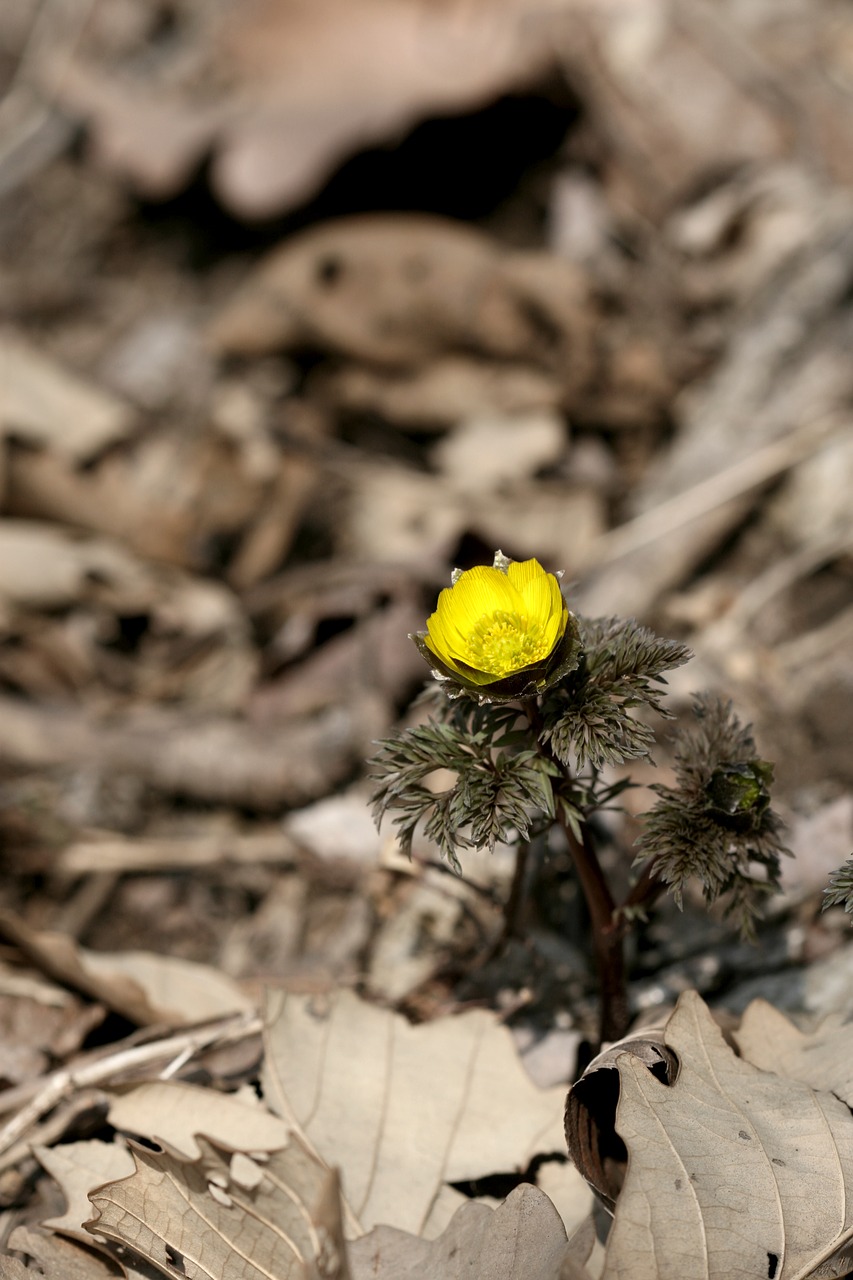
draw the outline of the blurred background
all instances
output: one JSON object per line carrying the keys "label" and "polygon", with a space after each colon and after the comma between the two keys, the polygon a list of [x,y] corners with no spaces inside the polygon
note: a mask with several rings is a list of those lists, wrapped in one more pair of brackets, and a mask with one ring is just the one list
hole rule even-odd
{"label": "blurred background", "polygon": [[[426,846],[411,865],[371,826],[365,782],[371,742],[405,718],[427,672],[406,634],[421,627],[452,567],[491,561],[495,549],[564,570],[570,605],[588,613],[630,615],[693,646],[697,658],[673,680],[673,709],[688,707],[690,689],[712,688],[734,698],[775,767],[798,861],[788,869],[782,923],[760,952],[732,948],[720,932],[649,935],[638,958],[637,1000],[653,1003],[674,973],[736,1004],[772,978],[785,1005],[808,1002],[812,970],[846,937],[843,913],[819,915],[821,887],[853,846],[853,9],[842,0],[18,0],[0,7],[0,819],[3,932],[58,930],[99,951],[137,946],[206,964],[239,979],[273,977],[302,987],[353,981],[422,1015],[444,1002],[461,965],[495,930],[513,859],[506,849],[465,862],[474,891],[438,871]],[[489,992],[509,1006],[563,1008],[588,997],[580,907],[556,849],[528,922],[535,949],[505,957]],[[631,815],[614,820],[612,856],[628,869],[635,829]]]}

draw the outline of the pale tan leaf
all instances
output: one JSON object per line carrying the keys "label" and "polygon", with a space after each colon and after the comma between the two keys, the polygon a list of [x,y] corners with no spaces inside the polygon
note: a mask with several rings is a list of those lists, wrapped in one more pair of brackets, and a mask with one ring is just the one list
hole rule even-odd
{"label": "pale tan leaf", "polygon": [[94,1140],[60,1144],[50,1148],[39,1146],[32,1149],[42,1166],[58,1183],[65,1197],[66,1207],[64,1214],[47,1219],[44,1225],[87,1242],[92,1238],[82,1225],[91,1215],[90,1192],[105,1182],[130,1176],[134,1169],[134,1161],[129,1151],[119,1143]]}
{"label": "pale tan leaf", "polygon": [[48,447],[79,464],[88,461],[105,448],[127,437],[133,424],[134,415],[131,407],[117,397],[83,381],[16,337],[3,333],[0,337],[0,435],[11,433],[35,445]]}
{"label": "pale tan leaf", "polygon": [[122,1275],[122,1268],[115,1262],[87,1247],[44,1231],[21,1226],[15,1229],[9,1239],[9,1247],[28,1256],[41,1268],[39,1272],[28,1271],[30,1276],[39,1275],[43,1271],[48,1280],[111,1280]]}
{"label": "pale tan leaf", "polygon": [[136,190],[157,201],[177,194],[206,153],[212,152],[211,183],[231,212],[250,219],[267,218],[299,205],[318,191],[338,163],[361,148],[399,137],[426,115],[476,109],[490,99],[533,82],[556,61],[554,41],[569,6],[567,0],[459,0],[437,5],[428,0],[358,0],[255,0],[237,5],[203,5],[191,15],[204,60],[215,67],[213,85],[199,92],[197,56],[187,84],[140,85],[138,76],[103,74],[91,60],[61,58],[45,72],[48,94],[58,94],[66,111],[87,121],[90,147],[100,164],[131,180]]}
{"label": "pale tan leaf", "polygon": [[266,1101],[282,1116],[300,1126],[323,1158],[341,1167],[345,1198],[365,1230],[384,1222],[412,1232],[437,1234],[448,1221],[431,1213],[445,1183],[526,1169],[533,1155],[563,1150],[562,1121],[563,1087],[539,1090],[523,1070],[510,1033],[492,1013],[479,1010],[413,1027],[402,1016],[369,1005],[350,992],[342,991],[324,1000],[271,992],[267,1015],[266,1056],[262,1077]]}
{"label": "pale tan leaf", "polygon": [[572,1163],[549,1161],[544,1163],[537,1169],[536,1184],[550,1199],[559,1213],[567,1232],[571,1235],[590,1213],[594,1203],[593,1193],[578,1169]]}
{"label": "pale tan leaf", "polygon": [[127,1133],[165,1144],[174,1151],[193,1160],[201,1155],[195,1135],[202,1135],[223,1148],[233,1151],[270,1151],[283,1148],[288,1142],[291,1127],[259,1105],[253,1106],[213,1090],[176,1081],[151,1081],[113,1095],[109,1111],[109,1121],[116,1128]]}
{"label": "pale tan leaf", "polygon": [[181,1026],[251,1009],[252,1002],[233,981],[210,966],[147,952],[102,953],[86,950],[69,937],[55,932],[33,930],[14,914],[3,912],[0,916],[3,932],[46,974],[85,993],[138,1024],[162,1023],[168,1026]]}
{"label": "pale tan leaf", "polygon": [[829,1018],[809,1034],[803,1033],[781,1013],[764,1000],[754,1000],[745,1010],[740,1027],[733,1035],[743,1057],[758,1067],[807,1084],[814,1089],[832,1092],[853,1107],[853,1023],[840,1024],[837,1018]]}
{"label": "pale tan leaf", "polygon": [[33,1280],[33,1274],[32,1270],[28,1268],[19,1260],[9,1257],[0,1256],[0,1280]]}
{"label": "pale tan leaf", "polygon": [[168,1151],[133,1150],[137,1171],[130,1177],[98,1189],[90,1197],[98,1216],[89,1224],[92,1231],[133,1249],[167,1275],[188,1280],[302,1280],[312,1272],[303,1268],[320,1259],[322,1277],[348,1280],[347,1262],[331,1237],[340,1238],[340,1224],[329,1224],[329,1169],[295,1136],[288,1147],[261,1165],[263,1176],[251,1190],[232,1179],[229,1156],[200,1138],[201,1159],[189,1162]]}
{"label": "pale tan leaf", "polygon": [[[571,264],[547,254],[520,254],[508,257],[497,241],[467,225],[428,215],[378,214],[338,219],[315,226],[287,240],[260,262],[210,325],[208,340],[219,353],[252,355],[308,345],[388,368],[405,369],[460,350],[555,369],[565,390],[578,387],[590,372],[593,317],[587,277]],[[543,346],[540,327],[545,318],[554,331],[553,343]],[[411,263],[417,261],[418,273],[413,277]],[[331,269],[334,287],[325,278]]]}
{"label": "pale tan leaf", "polygon": [[440,1238],[429,1242],[392,1227],[380,1226],[350,1246],[350,1262],[353,1280],[547,1280],[581,1280],[585,1270],[562,1271],[570,1252],[565,1230],[555,1208],[546,1195],[530,1184],[521,1184],[496,1211],[478,1203],[469,1203],[460,1208]]}
{"label": "pale tan leaf", "polygon": [[676,1083],[662,1084],[639,1059],[625,1052],[618,1060],[621,1089],[615,1124],[628,1150],[628,1171],[607,1245],[606,1279],[649,1280],[742,1280],[770,1276],[777,1280],[802,1280],[835,1254],[853,1234],[853,1124],[848,1107],[835,1096],[762,1070],[735,1056],[697,993],[685,992],[666,1027],[665,1040],[680,1062]]}

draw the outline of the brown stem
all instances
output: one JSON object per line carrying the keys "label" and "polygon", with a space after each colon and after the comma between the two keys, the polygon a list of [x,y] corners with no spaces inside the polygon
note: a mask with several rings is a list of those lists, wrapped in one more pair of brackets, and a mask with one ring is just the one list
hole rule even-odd
{"label": "brown stem", "polygon": [[529,858],[530,846],[527,841],[521,841],[517,848],[514,872],[507,901],[504,910],[504,924],[499,943],[501,949],[512,938],[518,935],[518,922],[524,895],[524,885]]}
{"label": "brown stem", "polygon": [[[599,1032],[601,1041],[618,1039],[626,1033],[630,1019],[623,943],[624,933],[616,913],[616,905],[593,844],[588,824],[583,823],[580,840],[561,813],[556,779],[551,781],[555,791],[557,818],[566,836],[577,875],[589,910],[594,958],[600,987],[600,1023]],[[528,703],[525,708],[540,751],[548,758],[558,764],[549,748],[540,739],[542,725],[538,707]]]}
{"label": "brown stem", "polygon": [[651,858],[645,864],[637,880],[628,893],[618,909],[618,928],[623,936],[630,929],[632,922],[632,909],[638,908],[644,910],[652,905],[666,888],[665,882],[653,874],[656,858]]}
{"label": "brown stem", "polygon": [[620,1038],[627,1032],[630,1021],[623,942],[625,932],[619,925],[614,901],[586,827],[582,828],[583,840],[578,840],[568,823],[559,819],[565,833],[578,877],[589,910],[594,958],[600,986],[600,1017],[599,1036],[601,1041],[612,1041]]}

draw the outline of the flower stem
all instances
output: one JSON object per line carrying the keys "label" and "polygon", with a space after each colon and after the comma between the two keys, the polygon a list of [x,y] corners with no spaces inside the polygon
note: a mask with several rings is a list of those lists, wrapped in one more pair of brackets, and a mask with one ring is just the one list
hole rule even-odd
{"label": "flower stem", "polygon": [[[589,824],[582,823],[580,840],[562,814],[559,795],[560,780],[553,779],[557,819],[565,834],[578,878],[589,912],[594,959],[600,988],[599,1041],[618,1039],[627,1032],[630,1020],[623,941],[625,931],[620,925],[615,902],[595,849]],[[540,752],[559,767],[566,778],[569,773],[541,739],[542,722],[538,705],[526,702],[525,710]]]}
{"label": "flower stem", "polygon": [[615,903],[590,837],[588,823],[582,827],[583,838],[580,842],[566,821],[559,821],[566,836],[576,871],[589,911],[594,958],[600,986],[600,1009],[599,1038],[601,1042],[619,1039],[627,1032],[630,1020],[623,941],[625,932],[617,923]]}
{"label": "flower stem", "polygon": [[529,861],[530,845],[528,841],[520,841],[516,851],[516,860],[508,897],[503,909],[503,924],[499,934],[482,959],[481,964],[486,964],[503,954],[510,940],[519,936],[519,920],[524,899],[526,873]]}

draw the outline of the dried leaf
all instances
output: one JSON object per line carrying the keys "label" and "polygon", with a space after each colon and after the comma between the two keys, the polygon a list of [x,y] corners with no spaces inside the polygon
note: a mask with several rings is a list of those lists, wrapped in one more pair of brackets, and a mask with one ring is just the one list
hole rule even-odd
{"label": "dried leaf", "polygon": [[185,1025],[252,1008],[252,1002],[233,981],[211,967],[193,962],[146,952],[106,953],[88,951],[66,935],[30,929],[18,916],[0,911],[0,927],[5,935],[16,943],[32,962],[50,976],[87,994],[140,1025],[158,1023],[173,1026]]}
{"label": "dried leaf", "polygon": [[[281,521],[282,549],[286,544],[287,527],[295,525],[310,487],[310,465],[264,440],[266,462],[259,475],[248,452],[222,431],[187,432],[171,428],[149,432],[119,450],[112,450],[83,470],[53,449],[11,449],[8,464],[8,509],[17,515],[55,520],[115,537],[141,555],[190,569],[209,571],[221,555],[222,543],[244,533],[247,525],[274,515]],[[253,544],[261,531],[248,534]],[[276,539],[266,545],[271,553]]]}
{"label": "dried leaf", "polygon": [[383,711],[372,699],[355,696],[351,705],[336,706],[315,717],[261,727],[229,716],[189,715],[186,708],[147,707],[103,723],[95,716],[70,705],[36,706],[16,698],[0,696],[4,733],[0,743],[0,758],[37,768],[62,763],[88,766],[109,775],[129,773],[162,792],[265,811],[301,806],[325,794],[350,773],[356,758],[363,758],[365,743],[388,725]]}
{"label": "dried leaf", "polygon": [[33,1272],[20,1261],[16,1259],[4,1256],[0,1256],[0,1280],[33,1280]]}
{"label": "dried leaf", "polygon": [[88,462],[105,448],[126,438],[130,433],[134,418],[132,409],[120,399],[83,381],[19,339],[3,333],[0,337],[0,435],[13,435],[35,445],[45,446],[77,464]]}
{"label": "dried leaf", "polygon": [[148,196],[161,200],[177,193],[207,152],[213,150],[212,182],[220,197],[237,215],[265,218],[285,211],[315,194],[335,165],[361,147],[399,136],[426,114],[475,108],[500,93],[529,83],[555,62],[553,39],[569,0],[481,0],[435,6],[420,0],[403,0],[390,8],[381,0],[291,0],[285,6],[273,0],[256,0],[236,8],[215,6],[192,15],[198,48],[189,61],[192,71],[187,86],[176,85],[174,69],[163,84],[146,85],[136,76],[101,71],[92,61],[62,59],[44,78],[67,110],[86,120],[96,158]]}
{"label": "dried leaf", "polygon": [[[46,1070],[50,1058],[60,1059],[76,1051],[88,1034],[103,1020],[104,1010],[75,998],[57,988],[52,991],[65,997],[60,1001],[29,996],[25,990],[26,979],[22,979],[22,990],[12,993],[0,992],[0,1079],[7,1084],[18,1084],[41,1074]],[[30,978],[30,984],[35,991],[36,983]],[[4,976],[0,970],[0,986]]]}
{"label": "dried leaf", "polygon": [[350,1246],[350,1262],[353,1280],[450,1280],[548,1280],[569,1280],[586,1275],[581,1269],[566,1273],[561,1269],[569,1254],[565,1229],[549,1198],[530,1184],[522,1184],[495,1210],[478,1203],[463,1204],[440,1237],[429,1242],[389,1226],[380,1226]]}
{"label": "dried leaf", "polygon": [[775,1280],[802,1280],[843,1247],[853,1234],[853,1124],[848,1107],[833,1095],[760,1069],[736,1057],[696,992],[685,992],[666,1028],[666,1045],[679,1058],[680,1070],[674,1085],[662,1084],[635,1056],[625,1053],[618,1060],[621,1089],[615,1125],[628,1150],[628,1168],[607,1247],[606,1280],[630,1276],[632,1280],[716,1280],[773,1276]]}
{"label": "dried leaf", "polygon": [[134,1162],[127,1148],[118,1143],[94,1140],[60,1144],[51,1148],[40,1146],[32,1148],[42,1166],[60,1186],[66,1201],[66,1209],[62,1215],[45,1220],[44,1226],[89,1243],[91,1238],[82,1225],[90,1215],[91,1207],[88,1197],[92,1190],[105,1182],[126,1177],[133,1172]]}
{"label": "dried leaf", "polygon": [[803,1033],[781,1013],[764,1000],[754,1000],[745,1010],[740,1026],[733,1034],[741,1055],[748,1061],[765,1071],[772,1071],[788,1079],[804,1082],[817,1091],[823,1090],[835,1094],[853,1108],[853,1023],[840,1021],[837,1017],[826,1018],[812,1033]]}
{"label": "dried leaf", "polygon": [[460,353],[437,358],[416,371],[407,370],[395,374],[358,364],[318,370],[310,388],[320,399],[338,409],[378,415],[402,427],[436,431],[478,416],[504,418],[559,409],[564,392],[557,377],[526,364],[478,360]]}
{"label": "dried leaf", "polygon": [[562,1150],[562,1087],[539,1091],[523,1070],[509,1031],[490,1013],[480,1010],[414,1027],[399,1015],[369,1005],[348,991],[340,991],[326,1001],[274,992],[270,994],[262,1082],[267,1101],[279,1115],[302,1127],[323,1158],[340,1165],[346,1199],[365,1230],[383,1221],[418,1234],[434,1235],[443,1228],[462,1198],[445,1185],[498,1172],[523,1171],[535,1154]]}
{"label": "dried leaf", "polygon": [[131,1177],[98,1189],[90,1198],[99,1215],[88,1225],[98,1234],[128,1246],[175,1280],[304,1280],[303,1266],[326,1254],[320,1274],[330,1280],[348,1280],[347,1261],[325,1234],[321,1241],[317,1228],[319,1214],[328,1219],[330,1172],[296,1136],[285,1149],[258,1166],[262,1175],[252,1188],[234,1178],[228,1156],[203,1139],[199,1139],[200,1159],[188,1162],[169,1151],[157,1152],[134,1148],[136,1171]]}
{"label": "dried leaf", "polygon": [[437,217],[392,214],[343,218],[314,227],[288,240],[262,260],[213,323],[208,339],[218,352],[253,355],[307,345],[394,368],[421,364],[450,352],[476,352],[503,360],[517,360],[558,372],[564,389],[575,389],[588,377],[594,312],[590,306],[588,280],[575,266],[546,253],[507,256],[496,241],[468,226]]}
{"label": "dried leaf", "polygon": [[637,1057],[658,1079],[672,1083],[677,1071],[677,1060],[663,1043],[663,1028],[645,1027],[610,1045],[590,1062],[580,1080],[573,1085],[566,1100],[565,1125],[567,1145],[574,1164],[605,1206],[612,1211],[623,1182],[626,1164],[624,1145],[614,1130],[613,1122],[619,1090],[618,1065],[620,1057],[626,1053]]}
{"label": "dried leaf", "polygon": [[25,1254],[34,1260],[40,1270],[36,1272],[30,1269],[27,1273],[31,1279],[43,1271],[48,1280],[110,1280],[123,1274],[123,1270],[117,1262],[110,1260],[90,1247],[82,1247],[80,1243],[67,1240],[50,1233],[21,1226],[14,1230],[9,1239],[9,1247]]}
{"label": "dried leaf", "polygon": [[254,1106],[214,1090],[174,1081],[148,1082],[112,1096],[109,1112],[110,1123],[121,1131],[167,1145],[172,1151],[191,1159],[198,1159],[201,1154],[195,1135],[203,1135],[221,1148],[233,1151],[274,1151],[286,1146],[291,1131],[288,1125],[259,1105]]}
{"label": "dried leaf", "polygon": [[446,477],[446,483],[454,490],[465,495],[494,494],[514,482],[532,477],[542,468],[554,465],[563,454],[566,442],[565,426],[558,413],[541,413],[501,418],[479,415],[469,419],[441,441],[433,451],[432,457]]}

